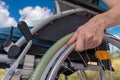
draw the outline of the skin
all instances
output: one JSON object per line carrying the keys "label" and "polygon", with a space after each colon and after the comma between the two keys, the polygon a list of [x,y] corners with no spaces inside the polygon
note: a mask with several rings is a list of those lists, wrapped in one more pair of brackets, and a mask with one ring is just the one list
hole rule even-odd
{"label": "skin", "polygon": [[68,46],[75,42],[76,42],[75,50],[78,51],[82,51],[87,49],[91,49],[96,47],[100,45],[102,41],[104,33],[105,28],[106,29],[120,24],[120,0],[102,0],[110,9],[107,11],[103,13],[97,15],[89,20],[88,22],[81,26],[76,30],[74,35],[73,36],[67,43]]}

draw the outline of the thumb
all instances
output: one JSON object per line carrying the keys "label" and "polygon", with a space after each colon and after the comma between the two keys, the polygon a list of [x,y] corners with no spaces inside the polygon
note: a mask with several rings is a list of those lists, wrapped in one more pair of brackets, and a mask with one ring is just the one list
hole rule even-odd
{"label": "thumb", "polygon": [[67,43],[68,46],[75,42],[77,39],[77,33],[75,33],[72,37]]}

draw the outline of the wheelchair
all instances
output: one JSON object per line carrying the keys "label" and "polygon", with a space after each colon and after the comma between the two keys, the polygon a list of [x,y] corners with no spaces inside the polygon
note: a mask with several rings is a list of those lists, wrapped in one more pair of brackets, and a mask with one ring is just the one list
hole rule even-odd
{"label": "wheelchair", "polygon": [[[81,52],[78,52],[74,51],[75,43],[69,46],[66,45],[66,43],[71,37],[74,33],[74,32],[77,28],[85,23],[90,19],[96,15],[105,11],[97,6],[93,4],[85,3],[81,1],[77,0],[73,1],[74,0],[55,0],[56,6],[56,8],[54,12],[54,15],[44,20],[35,26],[33,27],[28,28],[27,24],[23,21],[18,22],[18,28],[14,28],[8,29],[4,28],[0,29],[1,30],[0,49],[0,68],[1,68],[5,69],[5,73],[3,79],[4,80],[68,80],[69,75],[73,74],[77,74],[78,79],[75,80],[119,80],[120,63],[119,64],[120,57],[119,53],[120,43],[120,39],[112,35],[105,32],[103,40],[101,45],[93,49],[86,50]],[[64,79],[61,79],[60,75],[64,75]],[[10,30],[10,34],[5,34],[3,33],[9,32]],[[19,35],[24,35],[22,36]]]}

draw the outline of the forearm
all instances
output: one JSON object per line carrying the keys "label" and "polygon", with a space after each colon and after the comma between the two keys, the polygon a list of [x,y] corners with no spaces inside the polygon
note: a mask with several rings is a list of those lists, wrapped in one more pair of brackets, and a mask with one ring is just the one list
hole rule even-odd
{"label": "forearm", "polygon": [[101,17],[102,21],[101,22],[105,25],[103,27],[106,29],[107,28],[115,26],[120,24],[120,8],[119,10],[120,6],[120,3],[117,3],[113,5],[108,5],[110,8],[111,9],[99,15]]}
{"label": "forearm", "polygon": [[102,14],[99,15],[103,16],[103,21],[105,22],[102,22],[106,25],[103,27],[107,28],[118,25],[120,24],[120,8],[119,10],[120,6],[120,5],[117,5],[115,6],[108,11]]}

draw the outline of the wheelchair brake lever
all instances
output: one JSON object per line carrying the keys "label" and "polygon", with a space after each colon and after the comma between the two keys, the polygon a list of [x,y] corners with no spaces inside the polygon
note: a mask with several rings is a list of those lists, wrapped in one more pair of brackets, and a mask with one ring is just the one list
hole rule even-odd
{"label": "wheelchair brake lever", "polygon": [[8,53],[8,57],[11,58],[16,58],[20,51],[20,48],[11,41],[12,36],[13,32],[13,28],[14,29],[12,25],[10,32],[10,34],[8,38],[3,45],[1,45],[4,50]]}
{"label": "wheelchair brake lever", "polygon": [[9,40],[10,42],[12,37],[13,31],[13,25],[10,30],[10,33],[8,38],[5,42],[3,46],[5,47],[9,44]]}
{"label": "wheelchair brake lever", "polygon": [[18,58],[7,71],[4,76],[3,79],[4,80],[10,80],[12,76],[16,73],[16,70],[19,64],[24,57],[26,53],[27,53],[30,48],[32,44],[32,40],[30,40],[22,52]]}
{"label": "wheelchair brake lever", "polygon": [[27,24],[25,23],[27,22],[21,21],[19,22],[18,23],[18,27],[21,32],[27,41],[32,40],[32,35],[29,29]]}
{"label": "wheelchair brake lever", "polygon": [[9,44],[10,39],[11,41],[13,30],[13,25],[10,30],[10,32],[9,36],[5,42],[0,42],[0,50],[3,50],[4,47],[8,45],[6,44]]}
{"label": "wheelchair brake lever", "polygon": [[26,53],[27,53],[30,48],[32,44],[32,35],[27,25],[24,21],[22,21],[18,23],[18,27],[28,42],[28,43],[24,49],[21,53],[19,57],[18,58],[8,70],[4,76],[3,80],[7,80],[11,79],[11,78],[15,73],[18,66],[20,62],[24,57]]}

